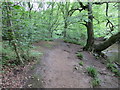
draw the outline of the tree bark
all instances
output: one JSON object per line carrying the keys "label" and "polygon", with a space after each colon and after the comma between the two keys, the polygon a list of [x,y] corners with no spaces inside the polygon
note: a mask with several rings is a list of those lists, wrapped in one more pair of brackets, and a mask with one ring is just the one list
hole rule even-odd
{"label": "tree bark", "polygon": [[66,38],[67,34],[66,36],[67,32],[67,21],[65,19],[64,26],[63,37]]}
{"label": "tree bark", "polygon": [[120,32],[118,32],[118,33],[112,36],[107,40],[102,43],[95,45],[94,46],[94,51],[96,52],[100,52],[106,49],[110,46],[114,44],[115,43],[120,40]]}
{"label": "tree bark", "polygon": [[92,11],[92,7],[91,3],[88,2],[88,20],[86,28],[87,26],[87,36],[88,36],[86,45],[83,49],[83,50],[90,51],[92,50],[94,42],[94,38],[93,25],[93,18]]}

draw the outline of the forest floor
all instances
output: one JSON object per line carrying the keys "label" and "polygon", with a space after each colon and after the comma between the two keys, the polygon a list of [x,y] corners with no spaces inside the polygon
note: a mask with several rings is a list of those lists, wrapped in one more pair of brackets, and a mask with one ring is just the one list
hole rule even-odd
{"label": "forest floor", "polygon": [[[49,42],[51,41],[45,42],[40,42],[33,44],[36,46],[40,46],[42,47],[40,51],[43,50],[44,52],[44,54],[40,62],[35,67],[32,73],[32,74],[34,77],[27,82],[25,86],[25,87],[38,88],[42,87],[49,88],[88,88],[92,87],[91,83],[90,83],[92,79],[87,73],[86,68],[90,66],[93,66],[98,70],[99,74],[98,76],[101,81],[99,88],[117,88],[118,86],[118,78],[114,76],[114,74],[107,69],[105,63],[104,65],[105,60],[102,58],[97,59],[92,55],[94,54],[84,51],[82,51],[82,47],[79,45],[72,44],[68,43],[65,43],[61,40],[56,40],[53,42]],[[83,59],[81,60],[77,58],[76,53],[79,51],[81,51],[82,56],[83,54]],[[83,66],[80,66],[79,63],[81,61],[83,62]],[[47,45],[47,49],[46,47]]]}
{"label": "forest floor", "polygon": [[[119,82],[117,77],[114,76],[114,73],[107,69],[105,63],[104,65],[105,60],[102,58],[96,59],[91,52],[82,51],[82,47],[79,45],[72,44],[63,42],[62,40],[57,40],[53,41],[42,41],[32,44],[37,47],[40,47],[35,49],[36,51],[44,53],[41,59],[38,60],[36,64],[33,65],[33,61],[32,64],[30,64],[25,67],[28,67],[21,72],[23,73],[19,72],[20,73],[15,76],[13,74],[11,80],[13,80],[15,82],[11,84],[15,85],[15,83],[19,84],[23,84],[21,85],[15,86],[15,87],[34,88],[42,88],[40,87],[49,88],[90,88],[92,87],[91,83],[90,83],[92,79],[88,74],[86,68],[90,66],[94,66],[98,71],[99,73],[98,77],[101,81],[99,88],[115,88],[119,87],[118,82]],[[79,50],[82,55],[83,55],[83,59],[81,59],[81,60],[77,58],[76,54]],[[83,66],[79,65],[80,62],[83,62]],[[22,79],[20,78],[17,81],[16,78],[17,77],[22,77]],[[25,77],[28,79],[23,79],[23,77]],[[14,88],[14,86],[9,86],[12,87]],[[8,77],[9,78],[10,78],[9,74]],[[21,83],[18,83],[19,82]]]}

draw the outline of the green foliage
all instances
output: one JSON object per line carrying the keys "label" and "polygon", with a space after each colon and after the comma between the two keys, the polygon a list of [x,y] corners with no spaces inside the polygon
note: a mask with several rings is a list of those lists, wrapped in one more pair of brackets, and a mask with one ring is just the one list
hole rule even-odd
{"label": "green foliage", "polygon": [[[105,9],[106,5],[105,4],[99,5],[94,5],[93,8],[93,13],[96,18],[93,23],[94,23],[94,31],[95,37],[102,37],[109,38],[112,34],[111,33],[113,33],[114,35],[114,33],[118,32],[118,27],[114,27],[114,30],[110,33],[110,30],[109,26],[106,27],[107,18],[108,19],[115,25],[117,24],[118,12],[117,14],[118,10],[115,6],[114,8],[114,3],[109,3],[108,16],[109,17],[106,16],[105,12],[103,14],[103,9],[105,11],[104,7]],[[98,12],[99,10],[99,14]],[[99,24],[98,22],[99,20]]]}
{"label": "green foliage", "polygon": [[91,83],[93,87],[95,87],[100,85],[100,79],[98,77],[98,71],[96,70],[97,69],[92,66],[88,67],[87,70],[88,74],[92,77]]}
{"label": "green foliage", "polygon": [[83,57],[83,55],[79,52],[77,52],[76,56],[80,59],[84,58]]}
{"label": "green foliage", "polygon": [[[14,66],[20,64],[21,64],[18,60],[18,59],[15,52],[12,47],[9,46],[7,42],[3,42],[2,53],[2,64],[3,66],[6,65]],[[25,50],[19,50],[19,52],[24,62],[27,62],[33,60],[39,60],[42,54],[40,51],[34,50],[33,49],[35,48],[31,48],[31,50],[27,50],[30,48],[21,48]]]}
{"label": "green foliage", "polygon": [[107,63],[107,68],[109,69],[113,69],[115,67],[114,64],[110,63]]}
{"label": "green foliage", "polygon": [[52,41],[54,40],[49,38],[45,38],[41,40],[48,41]]}
{"label": "green foliage", "polygon": [[92,86],[95,87],[100,85],[100,79],[98,78],[93,78],[91,82]]}
{"label": "green foliage", "polygon": [[96,70],[97,69],[91,66],[87,68],[87,71],[90,76],[94,78],[98,76],[98,71]]}
{"label": "green foliage", "polygon": [[[30,54],[31,44],[40,40],[51,41],[58,38],[63,38],[63,33],[66,29],[66,38],[63,40],[66,42],[80,45],[84,46],[87,40],[87,32],[86,27],[84,24],[89,21],[88,18],[88,14],[87,10],[83,10],[81,13],[77,10],[73,12],[68,12],[72,9],[75,9],[80,7],[79,3],[77,2],[44,2],[36,3],[38,7],[36,9],[33,4],[33,8],[31,7],[33,3],[21,2],[16,5],[15,2],[2,2],[4,3],[0,4],[2,9],[2,21],[3,25],[2,30],[2,35],[5,39],[9,40],[13,39],[11,43],[6,47],[3,48],[3,58],[5,63],[10,60],[14,60],[18,59],[15,52],[14,53],[15,49],[12,43],[16,43],[16,46],[18,50],[18,52],[24,61],[29,59],[29,53],[31,57],[31,55],[38,54],[37,52]],[[117,7],[114,7],[114,3],[110,3],[109,6],[108,14],[109,16],[107,18],[104,11],[106,7],[105,4],[101,5],[93,5],[93,16],[95,17],[93,22],[94,26],[94,29],[95,37],[99,37],[104,36],[107,38],[111,36],[113,34],[117,33],[118,27],[117,28],[118,21],[117,23],[118,17],[118,11]],[[110,28],[107,26],[106,28],[106,24],[108,18],[115,26],[113,31],[110,31]],[[77,54],[78,58],[82,59],[82,55]],[[83,4],[87,4],[85,1]],[[67,27],[65,29],[65,23]],[[10,51],[12,53],[9,55]],[[9,22],[11,22],[11,26],[10,24]],[[1,47],[0,50],[1,52]]]}
{"label": "green foliage", "polygon": [[80,42],[73,40],[68,39],[64,39],[64,42],[69,43],[80,45],[81,45]]}
{"label": "green foliage", "polygon": [[2,65],[2,42],[0,42],[0,65]]}
{"label": "green foliage", "polygon": [[29,58],[31,59],[32,58],[38,60],[39,60],[43,53],[40,53],[40,51],[32,50],[31,50],[29,54]]}
{"label": "green foliage", "polygon": [[83,66],[84,63],[81,61],[80,60],[79,65]]}
{"label": "green foliage", "polygon": [[107,68],[111,70],[111,72],[115,73],[116,76],[120,76],[120,72],[115,66],[113,63],[107,63]]}
{"label": "green foliage", "polygon": [[2,65],[5,65],[10,64],[8,65],[12,64],[16,64],[18,62],[15,62],[17,57],[16,57],[15,53],[11,47],[5,47],[7,48],[2,48]]}
{"label": "green foliage", "polygon": [[2,55],[2,42],[0,42],[0,55]]}

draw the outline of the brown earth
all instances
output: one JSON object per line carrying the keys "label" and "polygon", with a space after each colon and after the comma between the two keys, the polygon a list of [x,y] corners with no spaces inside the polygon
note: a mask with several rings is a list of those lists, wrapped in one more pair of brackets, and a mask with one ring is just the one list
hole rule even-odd
{"label": "brown earth", "polygon": [[[97,59],[92,55],[94,54],[84,51],[82,51],[81,46],[73,44],[65,43],[61,40],[56,40],[53,42],[40,42],[33,45],[37,46],[41,46],[43,51],[44,51],[44,54],[40,62],[35,67],[35,68],[32,73],[34,73],[35,76],[36,74],[37,79],[34,80],[32,79],[28,81],[25,87],[33,87],[38,88],[42,87],[47,88],[88,88],[92,87],[91,83],[89,82],[93,79],[87,74],[86,69],[86,68],[90,66],[94,66],[98,71],[99,72],[99,76],[98,76],[101,81],[100,86],[97,87],[104,88],[117,88],[118,86],[118,78],[114,76],[115,75],[108,70],[107,69],[105,63],[104,65],[105,60],[101,58]],[[77,51],[81,51],[83,58],[82,60],[79,60],[76,56]],[[79,63],[81,61],[83,62],[83,66],[80,66]],[[48,43],[49,47],[47,45]]]}

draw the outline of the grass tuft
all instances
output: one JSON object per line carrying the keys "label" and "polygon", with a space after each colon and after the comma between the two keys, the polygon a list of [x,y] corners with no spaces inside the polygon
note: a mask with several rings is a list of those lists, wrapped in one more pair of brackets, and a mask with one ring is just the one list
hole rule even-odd
{"label": "grass tuft", "polygon": [[83,66],[83,62],[81,61],[80,60],[79,65]]}
{"label": "grass tuft", "polygon": [[83,55],[79,52],[75,55],[80,59],[83,59]]}
{"label": "grass tuft", "polygon": [[90,76],[94,78],[98,76],[98,71],[96,70],[97,69],[91,66],[87,68],[87,71]]}
{"label": "grass tuft", "polygon": [[91,82],[92,86],[95,87],[100,85],[100,79],[98,78],[93,78]]}

